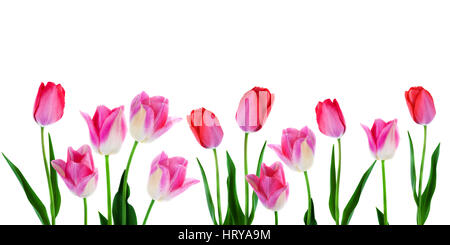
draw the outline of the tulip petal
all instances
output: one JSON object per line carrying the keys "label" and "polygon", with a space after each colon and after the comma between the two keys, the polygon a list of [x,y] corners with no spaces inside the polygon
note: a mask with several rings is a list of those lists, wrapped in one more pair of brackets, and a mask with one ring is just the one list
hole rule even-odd
{"label": "tulip petal", "polygon": [[98,132],[97,128],[94,125],[94,123],[90,117],[87,113],[81,112],[81,114],[85,120],[88,126],[91,141],[96,151],[97,150],[98,152],[100,141],[98,135],[99,135]]}
{"label": "tulip petal", "polygon": [[376,156],[377,148],[375,139],[373,135],[371,130],[366,126],[362,124],[361,125],[362,127],[366,133],[368,138],[369,146],[370,150],[374,156],[375,158]]}
{"label": "tulip petal", "polygon": [[421,92],[417,95],[414,110],[414,114],[416,118],[416,119],[420,124],[424,125],[428,124],[434,119],[436,112],[433,99],[429,93],[429,92],[425,90],[421,90]]}

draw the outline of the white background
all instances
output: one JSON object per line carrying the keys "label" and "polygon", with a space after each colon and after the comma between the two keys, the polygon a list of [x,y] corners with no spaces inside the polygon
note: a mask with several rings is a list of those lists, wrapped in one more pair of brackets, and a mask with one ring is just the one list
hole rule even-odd
{"label": "white background", "polygon": [[[371,126],[374,119],[399,120],[401,142],[395,157],[387,163],[388,216],[390,224],[415,224],[416,210],[411,191],[407,131],[411,131],[416,150],[416,158],[420,159],[423,129],[410,118],[403,93],[411,86],[422,85],[434,95],[437,112],[436,118],[429,127],[429,145],[424,175],[426,184],[432,150],[442,141],[441,155],[438,167],[437,187],[427,224],[450,224],[448,187],[450,183],[448,113],[446,107],[450,104],[448,92],[450,58],[450,2],[441,1],[238,1],[1,1],[0,9],[0,148],[21,170],[44,203],[48,205],[48,192],[41,152],[39,128],[32,118],[32,108],[40,82],[51,81],[62,84],[66,91],[66,106],[63,120],[45,129],[52,133],[57,158],[66,159],[67,146],[77,147],[90,142],[87,126],[80,114],[80,110],[93,114],[97,105],[104,104],[111,108],[125,104],[128,119],[130,102],[136,94],[145,91],[151,96],[162,95],[170,99],[170,115],[184,118],[173,129],[151,144],[139,145],[132,164],[129,180],[132,192],[130,202],[134,205],[141,223],[150,200],[145,188],[152,159],[163,150],[170,156],[182,156],[189,160],[188,176],[202,179],[194,157],[200,158],[208,175],[214,201],[215,194],[213,151],[203,149],[195,140],[185,120],[186,115],[193,109],[203,106],[216,113],[226,134],[219,148],[224,216],[226,204],[226,175],[225,150],[229,151],[237,166],[240,199],[243,207],[243,133],[236,124],[234,117],[241,95],[254,86],[265,86],[277,95],[273,109],[263,129],[249,137],[249,170],[254,173],[260,148],[265,140],[280,144],[281,130],[287,127],[300,128],[307,124],[316,133],[317,141],[315,164],[309,172],[317,219],[320,224],[333,224],[328,208],[330,153],[335,140],[320,134],[315,119],[315,107],[318,101],[337,97],[347,122],[347,130],[342,140],[343,153],[340,206],[342,211],[361,176],[373,161],[361,123]],[[169,202],[156,203],[149,219],[149,224],[211,224],[201,182]],[[15,177],[5,161],[0,159],[0,224],[40,224]],[[377,224],[375,207],[382,209],[381,166],[377,164],[368,180],[351,224]],[[306,190],[303,175],[284,168],[291,189],[288,203],[279,215],[281,224],[303,224],[303,215],[307,207]],[[62,204],[57,224],[83,224],[83,201],[69,192],[64,183],[60,181]],[[90,224],[99,224],[97,210],[107,215],[103,157],[95,153],[94,158],[100,174],[98,189],[88,200]],[[120,153],[111,157],[112,188],[115,193],[133,142],[128,134]],[[273,214],[261,205],[257,211],[254,224],[273,224]],[[279,160],[272,150],[267,149],[264,161],[269,164]]]}

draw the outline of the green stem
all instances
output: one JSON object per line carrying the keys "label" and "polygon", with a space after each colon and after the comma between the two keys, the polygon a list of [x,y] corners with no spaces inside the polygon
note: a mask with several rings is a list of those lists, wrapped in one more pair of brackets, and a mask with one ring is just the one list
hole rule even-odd
{"label": "green stem", "polygon": [[143,226],[144,224],[145,226],[148,219],[150,213],[155,202],[155,200],[152,200],[149,206],[145,217],[143,222]]}
{"label": "green stem", "polygon": [[308,203],[307,220],[307,224],[308,226],[311,222],[311,213],[312,207],[311,194],[309,180],[308,176],[307,171],[304,171],[304,174],[307,188],[308,196]]}
{"label": "green stem", "polygon": [[[249,185],[247,181],[245,181],[245,223],[247,225],[249,225]],[[244,147],[244,174],[245,172],[244,180],[245,180],[247,175],[248,175],[248,162],[247,158],[248,142],[248,137],[249,133],[246,132],[245,134]]]}
{"label": "green stem", "polygon": [[108,218],[108,225],[112,225],[112,221],[111,202],[111,196],[110,179],[109,160],[109,155],[105,155],[105,162],[106,172],[107,190],[107,200]]}
{"label": "green stem", "polygon": [[275,225],[278,225],[278,212],[276,211],[274,212],[275,218]]}
{"label": "green stem", "polygon": [[137,141],[135,141],[132,148],[131,152],[129,156],[126,168],[124,175],[124,178],[122,192],[122,201],[121,199],[122,205],[122,225],[126,225],[127,217],[126,207],[127,191],[127,182],[129,170],[131,163],[133,157],[137,146],[139,142]]}
{"label": "green stem", "polygon": [[46,174],[49,192],[50,200],[50,210],[52,223],[50,224],[55,225],[55,212],[54,201],[53,190],[50,175],[49,168],[46,156],[44,140],[44,127],[41,127],[41,142],[43,158]]}
{"label": "green stem", "polygon": [[337,139],[338,143],[339,156],[338,159],[338,164],[337,179],[336,186],[335,207],[335,211],[336,225],[339,225],[339,192],[340,182],[341,164],[341,142],[340,138]]}
{"label": "green stem", "polygon": [[88,225],[88,220],[87,205],[87,199],[85,198],[83,198],[84,206],[84,225]]}
{"label": "green stem", "polygon": [[387,204],[386,189],[386,185],[385,168],[385,160],[382,160],[381,162],[382,166],[382,170],[383,186],[383,194],[384,212],[384,225],[386,225],[388,224],[387,219]]}
{"label": "green stem", "polygon": [[215,148],[213,150],[215,161],[216,173],[216,177],[217,195],[218,215],[219,219],[219,225],[222,225],[222,216],[221,205],[220,188],[220,178],[218,162],[217,152]]}
{"label": "green stem", "polygon": [[422,189],[422,184],[423,172],[425,156],[426,151],[427,133],[427,125],[424,125],[424,136],[423,147],[421,163],[420,171],[418,195],[418,222],[420,226],[422,224],[421,211],[421,207]]}

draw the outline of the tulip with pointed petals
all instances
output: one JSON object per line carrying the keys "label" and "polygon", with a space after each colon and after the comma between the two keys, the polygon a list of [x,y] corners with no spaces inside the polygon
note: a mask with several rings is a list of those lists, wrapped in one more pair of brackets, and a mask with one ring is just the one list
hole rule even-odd
{"label": "tulip with pointed petals", "polygon": [[387,123],[380,119],[376,119],[371,129],[364,125],[361,125],[365,131],[367,135],[370,149],[372,153],[377,160],[386,160],[391,159],[394,155],[399,143],[399,134],[396,119],[388,122]]}
{"label": "tulip with pointed petals", "polygon": [[52,82],[48,82],[47,84],[41,83],[35,101],[34,105],[33,114],[35,120],[41,127],[49,125],[56,122],[62,118],[64,112],[65,102],[65,90],[60,84],[56,85]]}

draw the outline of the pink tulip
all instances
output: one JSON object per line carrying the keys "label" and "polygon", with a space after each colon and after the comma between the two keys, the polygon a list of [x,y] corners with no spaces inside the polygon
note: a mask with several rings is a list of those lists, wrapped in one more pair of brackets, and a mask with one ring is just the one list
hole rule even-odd
{"label": "pink tulip", "polygon": [[64,89],[60,84],[56,85],[52,82],[48,82],[47,84],[41,83],[38,93],[36,97],[34,106],[33,115],[36,122],[41,126],[46,126],[56,122],[62,118],[64,112],[65,102],[65,93]]}
{"label": "pink tulip", "polygon": [[243,131],[247,132],[255,132],[260,130],[265,123],[268,116],[270,112],[275,98],[273,93],[272,95],[267,88],[254,87],[253,89],[244,94],[240,101],[240,103],[236,115],[236,120],[239,126]]}
{"label": "pink tulip", "polygon": [[169,100],[161,96],[149,97],[144,91],[133,99],[130,110],[131,111],[130,120],[130,133],[135,140],[139,142],[150,142],[158,138],[170,129],[174,123],[182,119],[178,118],[172,118],[168,117],[169,107]]}
{"label": "pink tulip", "polygon": [[65,183],[69,189],[71,191],[76,195],[82,198],[86,198],[94,192],[97,186],[98,176],[98,172],[97,168],[95,168],[91,150],[88,145],[84,145],[77,150],[75,150],[71,147],[68,148],[67,157],[67,161],[59,160],[53,160],[51,163],[53,167],[58,173]]}
{"label": "pink tulip", "polygon": [[405,92],[405,96],[408,108],[412,118],[417,124],[426,125],[430,123],[434,118],[436,114],[433,98],[429,92],[422,87],[411,87],[409,90]]}
{"label": "pink tulip", "polygon": [[92,145],[97,152],[103,155],[110,155],[118,152],[120,149],[125,138],[127,129],[126,128],[126,124],[124,116],[124,108],[125,107],[121,106],[112,110],[109,109],[105,106],[98,106],[93,118],[91,119],[89,115],[85,113],[81,112],[88,125]]}
{"label": "pink tulip", "polygon": [[387,122],[387,123],[380,119],[376,119],[371,129],[364,125],[362,126],[366,133],[368,137],[369,146],[372,153],[377,160],[386,160],[391,159],[394,155],[399,143],[399,134],[397,124],[397,119]]}
{"label": "pink tulip", "polygon": [[295,171],[299,171],[300,172],[308,170],[312,166],[314,158],[315,147],[316,139],[314,133],[306,126],[300,130],[292,128],[288,128],[283,130],[281,141],[281,145],[270,144],[269,147],[274,150],[281,160],[288,166]]}
{"label": "pink tulip", "polygon": [[279,211],[283,207],[286,202],[288,198],[289,192],[289,186],[285,179],[283,168],[280,162],[276,162],[270,167],[263,163],[261,169],[260,177],[252,174],[246,176],[247,181],[252,187],[259,199],[265,207],[273,211]]}
{"label": "pink tulip", "polygon": [[170,158],[163,152],[155,158],[152,163],[151,168],[147,189],[149,194],[153,200],[169,200],[185,191],[189,187],[199,182],[198,180],[194,179],[186,178],[186,170],[188,161],[181,157],[174,157]]}
{"label": "pink tulip", "polygon": [[209,111],[204,108],[200,108],[195,110],[192,110],[191,114],[187,116],[187,120],[191,130],[200,145],[207,149],[215,148],[221,143],[223,136],[223,131],[217,118],[213,113]]}
{"label": "pink tulip", "polygon": [[322,133],[330,137],[340,138],[345,133],[346,129],[346,124],[342,112],[336,99],[333,100],[333,102],[329,99],[318,103],[316,107],[316,117],[319,129]]}

